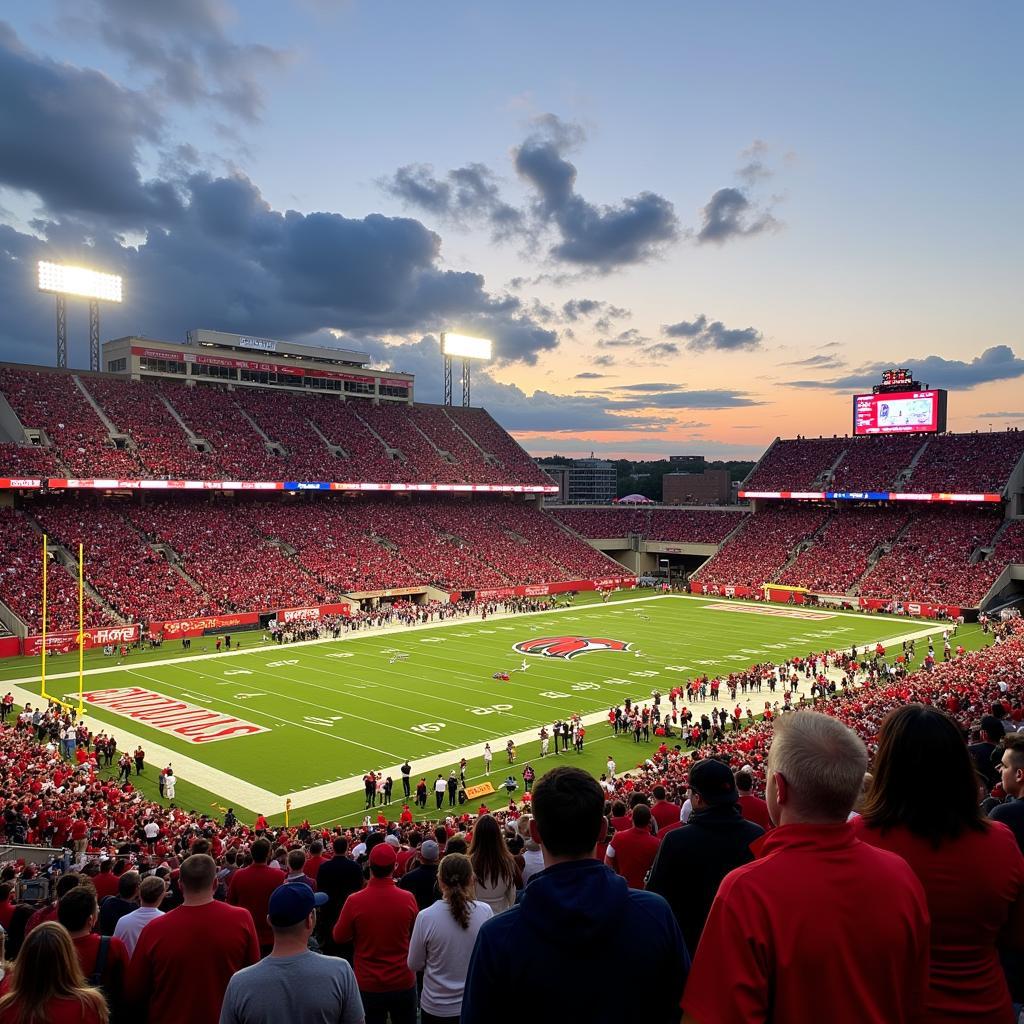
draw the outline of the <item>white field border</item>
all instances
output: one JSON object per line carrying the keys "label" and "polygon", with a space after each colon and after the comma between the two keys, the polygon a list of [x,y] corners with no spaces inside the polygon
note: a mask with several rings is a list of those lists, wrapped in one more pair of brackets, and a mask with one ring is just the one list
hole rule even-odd
{"label": "white field border", "polygon": [[[158,745],[122,726],[109,724],[106,719],[95,719],[107,734],[115,736],[120,751],[141,745],[147,750],[147,763],[153,766],[174,763],[177,777],[184,778],[222,798],[228,804],[246,807],[259,813],[281,813],[285,799],[291,798],[293,811],[363,790],[363,775],[333,781],[288,794],[277,794],[166,746]],[[330,637],[284,644],[273,643],[227,651],[139,662],[138,670],[269,652],[278,652],[304,646],[346,643],[384,635],[442,628],[459,628],[461,624],[482,621],[478,615],[411,626],[401,624],[362,630],[337,638]],[[415,771],[419,775],[459,763],[460,759],[482,758],[485,741],[493,744],[496,777],[503,771],[504,745],[510,738],[517,747],[538,738],[539,726],[514,734],[502,734],[491,739],[416,760]],[[676,599],[712,603],[723,600],[712,595],[663,594],[622,599],[607,604],[572,605],[539,614],[582,613],[633,604]],[[22,688],[22,684],[38,684],[38,676],[24,676],[0,684],[10,690],[18,706],[42,701],[39,694]],[[939,634],[950,625],[939,621],[934,625],[887,640],[888,645]],[[133,672],[137,666],[126,664],[85,670],[86,677]],[[533,619],[538,613],[494,613],[486,621],[501,619]],[[607,720],[607,710],[584,715],[581,720],[587,727]],[[860,613],[838,611],[830,613],[832,618],[852,618],[863,621],[873,617]],[[48,682],[79,677],[75,670],[46,676]],[[401,762],[379,770],[399,781]],[[809,628],[828,620],[793,620],[794,624],[804,621]],[[879,622],[892,622],[891,618],[876,617]]]}

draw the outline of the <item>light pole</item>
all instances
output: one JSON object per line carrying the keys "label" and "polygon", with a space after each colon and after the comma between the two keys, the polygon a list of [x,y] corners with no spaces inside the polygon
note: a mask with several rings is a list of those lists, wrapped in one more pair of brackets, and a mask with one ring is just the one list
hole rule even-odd
{"label": "light pole", "polygon": [[90,342],[89,370],[100,370],[100,346],[99,301],[122,302],[122,279],[120,275],[105,273],[82,267],[65,265],[48,261],[38,261],[38,290],[56,295],[57,343],[57,368],[67,368],[66,296],[89,298],[89,320]]}
{"label": "light pole", "polygon": [[493,342],[489,339],[481,338],[446,332],[441,332],[441,346],[444,362],[444,406],[452,406],[452,357],[461,357],[462,363],[461,379],[462,389],[462,406],[469,407],[471,399],[470,366],[472,360],[486,362],[492,358]]}

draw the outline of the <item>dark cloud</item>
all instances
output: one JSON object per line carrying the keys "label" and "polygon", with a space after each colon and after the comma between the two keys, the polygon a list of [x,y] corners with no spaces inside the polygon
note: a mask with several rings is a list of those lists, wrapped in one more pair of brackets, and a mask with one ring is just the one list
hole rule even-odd
{"label": "dark cloud", "polygon": [[635,328],[630,328],[613,337],[602,338],[597,341],[597,348],[636,348],[650,342],[651,339],[644,336]]}
{"label": "dark cloud", "polygon": [[755,406],[763,404],[743,392],[726,389],[690,390],[681,389],[675,391],[636,397],[618,401],[616,407],[622,409],[725,409]]}
{"label": "dark cloud", "polygon": [[825,354],[818,354],[804,359],[781,363],[780,365],[809,367],[827,369],[838,369],[845,365],[845,361],[833,355]]}
{"label": "dark cloud", "polygon": [[665,392],[682,390],[680,385],[665,383],[638,383],[617,386],[614,390],[623,391],[652,392]]}
{"label": "dark cloud", "polygon": [[909,368],[917,379],[931,387],[966,390],[991,382],[1014,379],[1024,376],[1024,359],[1017,358],[1013,350],[1007,345],[996,345],[986,349],[979,355],[969,361],[950,359],[934,355],[921,359],[880,362],[867,365],[848,375],[827,380],[805,380],[784,382],[789,386],[833,390],[845,390],[853,388],[867,388],[879,383],[883,370],[896,366]]}
{"label": "dark cloud", "polygon": [[755,139],[752,144],[740,153],[741,165],[736,172],[738,177],[748,185],[753,186],[772,177],[775,172],[764,162],[770,148],[766,141],[759,139]]}
{"label": "dark cloud", "polygon": [[716,191],[702,210],[702,226],[696,237],[699,243],[714,243],[721,244],[734,238],[751,236],[779,227],[778,223],[769,211],[758,209],[741,189],[727,186]]}
{"label": "dark cloud", "polygon": [[592,361],[594,365],[607,368],[615,365],[615,360],[613,356],[609,355],[603,355],[601,356],[594,357]]}
{"label": "dark cloud", "polygon": [[448,172],[443,181],[435,176],[433,167],[425,164],[412,164],[399,168],[392,176],[380,179],[378,183],[386,192],[406,204],[463,226],[472,223],[487,223],[495,240],[524,234],[526,228],[524,215],[501,198],[499,186],[493,172],[483,164],[474,163]]}
{"label": "dark cloud", "polygon": [[659,342],[646,346],[642,351],[642,355],[646,358],[654,362],[660,362],[679,354],[679,346],[671,342]]}
{"label": "dark cloud", "polygon": [[638,455],[648,458],[657,458],[679,454],[680,445],[699,444],[700,452],[710,459],[754,459],[763,453],[764,445],[743,445],[713,440],[675,437],[671,432],[678,429],[688,429],[688,425],[669,422],[660,436],[643,436],[631,437],[626,440],[605,441],[583,436],[579,437],[561,435],[532,437],[525,443],[528,451],[538,456],[550,454],[568,457],[586,457],[593,453],[608,458],[633,458]]}
{"label": "dark cloud", "polygon": [[597,323],[609,323],[613,320],[631,317],[631,310],[599,300],[585,298],[569,300],[562,307],[562,313],[566,320],[573,322],[582,319],[594,317],[599,317]]}
{"label": "dark cloud", "polygon": [[143,96],[121,87],[99,72],[58,63],[29,52],[6,23],[0,25],[0,185],[35,194],[50,212],[57,214],[99,215],[118,225],[173,221],[180,212],[180,202],[173,185],[165,181],[143,181],[138,169],[140,146],[158,142],[163,125],[159,113]]}
{"label": "dark cloud", "polygon": [[973,418],[978,419],[1024,419],[1024,411],[994,411],[982,412],[975,414]]}
{"label": "dark cloud", "polygon": [[516,171],[537,193],[534,211],[539,221],[556,229],[561,240],[548,250],[553,260],[605,272],[624,266],[646,262],[658,256],[679,234],[678,222],[672,203],[653,192],[643,192],[611,206],[599,206],[589,202],[576,192],[577,169],[566,157],[566,152],[583,140],[581,128],[548,114],[538,121],[536,129],[514,153]]}
{"label": "dark cloud", "polygon": [[720,321],[710,321],[702,314],[692,321],[681,321],[677,323],[663,326],[662,331],[668,337],[686,339],[686,348],[692,351],[706,351],[711,350],[724,351],[755,350],[761,347],[763,337],[761,332],[752,327],[740,329],[729,329]]}
{"label": "dark cloud", "polygon": [[233,13],[224,0],[71,0],[64,0],[64,24],[78,33],[96,32],[107,46],[127,57],[132,67],[153,77],[154,94],[191,107],[206,103],[249,123],[259,119],[264,105],[263,78],[289,60],[287,52],[259,43],[238,44],[228,35]]}
{"label": "dark cloud", "polygon": [[606,374],[591,372],[582,372],[575,375],[574,379],[583,379],[587,380],[596,379],[603,379],[609,376]]}

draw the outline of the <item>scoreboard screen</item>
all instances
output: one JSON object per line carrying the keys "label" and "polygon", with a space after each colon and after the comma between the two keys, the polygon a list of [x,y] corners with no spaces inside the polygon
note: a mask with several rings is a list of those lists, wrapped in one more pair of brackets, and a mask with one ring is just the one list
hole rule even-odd
{"label": "scoreboard screen", "polygon": [[879,393],[856,395],[853,399],[853,431],[855,435],[892,434],[899,433],[940,433],[946,431],[947,391],[940,389],[931,390]]}

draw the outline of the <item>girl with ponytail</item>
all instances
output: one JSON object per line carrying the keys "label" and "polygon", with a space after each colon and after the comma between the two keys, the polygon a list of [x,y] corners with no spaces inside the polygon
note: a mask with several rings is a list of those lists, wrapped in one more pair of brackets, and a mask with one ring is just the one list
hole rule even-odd
{"label": "girl with ponytail", "polygon": [[475,880],[470,859],[465,854],[451,853],[441,859],[438,871],[438,882],[443,898],[417,915],[409,947],[408,962],[410,970],[423,972],[423,987],[420,1004],[422,1024],[458,1024],[469,962],[479,929],[492,915],[491,907],[475,898]]}

